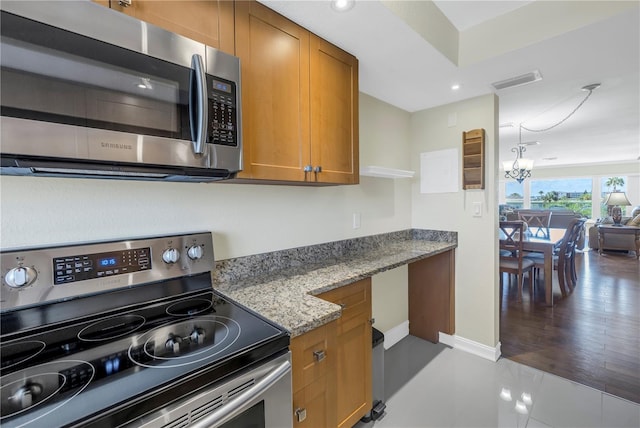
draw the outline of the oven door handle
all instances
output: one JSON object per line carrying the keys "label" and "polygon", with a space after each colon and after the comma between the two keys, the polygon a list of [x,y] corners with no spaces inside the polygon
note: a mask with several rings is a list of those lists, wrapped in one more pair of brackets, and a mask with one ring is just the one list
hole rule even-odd
{"label": "oven door handle", "polygon": [[243,392],[233,399],[221,407],[204,418],[192,424],[189,428],[209,428],[218,427],[244,411],[247,404],[252,400],[262,394],[291,371],[291,362],[285,361],[270,372],[252,387]]}

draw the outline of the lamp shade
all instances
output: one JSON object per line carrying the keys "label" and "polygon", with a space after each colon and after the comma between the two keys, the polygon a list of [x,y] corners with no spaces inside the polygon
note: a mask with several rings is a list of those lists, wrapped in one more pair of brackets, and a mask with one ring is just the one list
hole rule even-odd
{"label": "lamp shade", "polygon": [[533,159],[523,158],[519,158],[518,160],[519,168],[522,169],[527,170],[529,171],[533,169],[533,163],[534,163]]}
{"label": "lamp shade", "polygon": [[631,204],[627,197],[625,193],[623,192],[614,191],[609,193],[605,199],[604,204],[610,206],[630,206]]}
{"label": "lamp shade", "polygon": [[531,171],[533,168],[533,163],[534,163],[533,159],[521,158],[517,158],[515,162],[513,161],[503,161],[503,168],[505,172],[511,171],[513,169],[518,170],[522,170]]}

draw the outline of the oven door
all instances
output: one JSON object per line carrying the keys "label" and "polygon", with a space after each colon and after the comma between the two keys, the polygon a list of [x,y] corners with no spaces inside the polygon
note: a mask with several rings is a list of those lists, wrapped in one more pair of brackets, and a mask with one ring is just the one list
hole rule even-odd
{"label": "oven door", "polygon": [[176,403],[167,406],[125,426],[131,428],[157,428],[171,426],[177,426],[193,428],[244,428],[248,427],[277,428],[292,427],[292,394],[291,357],[289,352],[246,372],[240,374],[221,384],[212,387],[191,397],[187,397]]}

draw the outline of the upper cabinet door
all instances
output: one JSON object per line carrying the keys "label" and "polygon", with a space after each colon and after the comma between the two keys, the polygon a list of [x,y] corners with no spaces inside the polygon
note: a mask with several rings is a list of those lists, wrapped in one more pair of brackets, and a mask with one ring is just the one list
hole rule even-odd
{"label": "upper cabinet door", "polygon": [[304,167],[309,163],[309,36],[308,31],[255,1],[236,2],[236,55],[241,58],[242,74],[243,141],[244,168],[238,177],[243,178],[294,181],[305,181]]}
{"label": "upper cabinet door", "polygon": [[[235,50],[234,35],[234,1],[210,0],[206,1],[198,0],[131,0],[129,5],[125,6],[127,2],[115,0],[110,0],[111,8],[155,25],[218,49],[233,55]],[[104,0],[99,2],[104,4]]]}
{"label": "upper cabinet door", "polygon": [[355,57],[320,38],[312,34],[310,40],[311,120],[311,164],[320,171],[314,177],[320,182],[328,183],[355,184],[359,183],[358,106],[358,62]]}

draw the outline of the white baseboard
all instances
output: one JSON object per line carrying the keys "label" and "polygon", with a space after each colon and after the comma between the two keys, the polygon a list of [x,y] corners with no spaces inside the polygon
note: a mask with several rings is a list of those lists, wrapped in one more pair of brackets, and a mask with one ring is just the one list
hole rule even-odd
{"label": "white baseboard", "polygon": [[[460,336],[451,335],[440,332],[438,340],[443,344],[481,357],[496,362],[501,354],[501,344],[499,341],[495,347],[491,347],[465,338]],[[409,321],[407,320],[385,332],[384,335],[385,336],[383,345],[385,350],[390,348],[404,338],[409,335]]]}
{"label": "white baseboard", "polygon": [[409,321],[407,320],[392,328],[384,333],[384,341],[383,345],[385,350],[390,348],[401,340],[405,337],[409,335]]}
{"label": "white baseboard", "polygon": [[501,354],[501,344],[499,341],[495,347],[491,347],[465,338],[460,336],[450,335],[440,332],[439,335],[439,342],[452,347],[481,357],[496,362]]}

